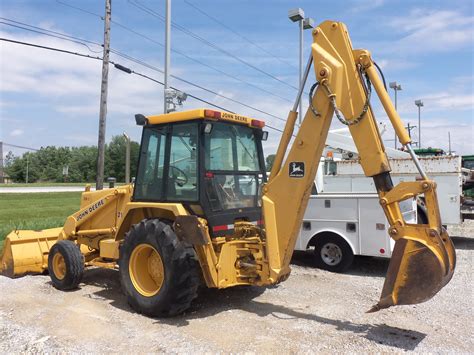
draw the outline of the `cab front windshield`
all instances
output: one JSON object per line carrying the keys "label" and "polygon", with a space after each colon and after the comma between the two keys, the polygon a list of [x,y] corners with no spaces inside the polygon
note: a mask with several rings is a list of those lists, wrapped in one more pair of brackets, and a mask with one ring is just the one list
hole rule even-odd
{"label": "cab front windshield", "polygon": [[222,123],[213,123],[210,133],[205,133],[204,137],[205,155],[205,191],[211,207],[213,211],[250,207],[257,207],[258,190],[262,177],[256,139],[254,131],[251,127]]}

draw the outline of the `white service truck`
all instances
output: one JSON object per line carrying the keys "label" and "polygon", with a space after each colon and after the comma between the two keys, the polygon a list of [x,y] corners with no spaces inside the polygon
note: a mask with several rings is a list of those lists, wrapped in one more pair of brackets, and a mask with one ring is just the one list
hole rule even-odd
{"label": "white service truck", "polygon": [[[437,183],[437,192],[440,211],[442,221],[447,227],[460,225],[466,219],[462,210],[463,196],[463,184],[466,177],[463,175],[461,164],[461,157],[457,156],[433,156],[431,157],[419,157],[419,161],[429,177]],[[361,167],[357,160],[330,160],[326,159],[323,170],[323,186],[319,190],[328,193],[375,193],[375,187],[372,180],[368,178],[364,175]],[[395,185],[402,181],[414,181],[420,176],[414,165],[409,159],[399,158],[389,160],[392,170],[391,175]]]}
{"label": "white service truck", "polygon": [[[379,204],[379,199],[376,193],[321,193],[310,197],[295,250],[309,251],[313,253],[315,262],[318,268],[336,272],[341,272],[347,269],[351,264],[355,255],[382,257],[391,258],[394,242],[389,236],[387,231],[389,224]],[[415,200],[408,200],[400,203],[405,220],[410,223],[416,223],[417,217],[417,208]]]}

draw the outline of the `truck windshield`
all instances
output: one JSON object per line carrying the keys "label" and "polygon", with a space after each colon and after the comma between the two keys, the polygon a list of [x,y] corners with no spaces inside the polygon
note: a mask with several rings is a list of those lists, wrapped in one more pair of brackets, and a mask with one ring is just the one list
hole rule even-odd
{"label": "truck windshield", "polygon": [[245,126],[222,123],[213,123],[211,132],[205,135],[204,141],[205,149],[205,179],[206,193],[213,211],[257,206],[257,198],[259,183],[262,177],[258,156],[257,143],[254,130]]}

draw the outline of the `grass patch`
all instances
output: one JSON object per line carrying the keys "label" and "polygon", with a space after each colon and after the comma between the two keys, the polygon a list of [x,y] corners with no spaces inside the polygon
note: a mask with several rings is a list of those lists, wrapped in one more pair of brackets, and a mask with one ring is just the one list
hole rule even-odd
{"label": "grass patch", "polygon": [[57,192],[52,193],[10,193],[0,194],[0,250],[2,249],[4,239],[11,230],[18,229],[31,229],[36,230],[63,226],[65,219],[70,215],[79,209],[80,203],[81,192]]}
{"label": "grass patch", "polygon": [[85,183],[84,182],[80,183],[65,183],[45,182],[42,182],[38,183],[19,183],[1,184],[0,187],[3,188],[8,188],[29,187],[55,187],[59,186],[63,187],[70,187],[85,186],[86,184],[90,184],[91,186],[95,186],[95,182]]}

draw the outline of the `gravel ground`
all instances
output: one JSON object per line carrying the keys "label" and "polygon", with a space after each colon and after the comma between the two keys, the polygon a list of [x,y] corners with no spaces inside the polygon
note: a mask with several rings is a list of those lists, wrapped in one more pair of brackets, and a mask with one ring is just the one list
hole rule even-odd
{"label": "gravel ground", "polygon": [[358,257],[347,274],[334,274],[313,268],[309,254],[298,254],[294,256],[291,278],[274,288],[245,287],[222,290],[203,290],[191,310],[184,315],[169,319],[151,319],[135,313],[130,309],[121,293],[118,272],[113,270],[93,269],[87,271],[79,290],[64,293],[53,288],[48,276],[29,276],[17,279],[0,278],[0,353],[23,352],[122,352],[133,353],[156,352],[191,353],[199,352],[252,353],[307,353],[350,352],[379,353],[412,351],[426,353],[472,353],[474,348],[472,303],[473,299],[472,278],[474,247],[474,238],[453,238],[457,249],[458,265],[452,281],[431,300],[423,304],[393,308],[373,314],[364,313],[378,300],[388,263],[385,259]]}

